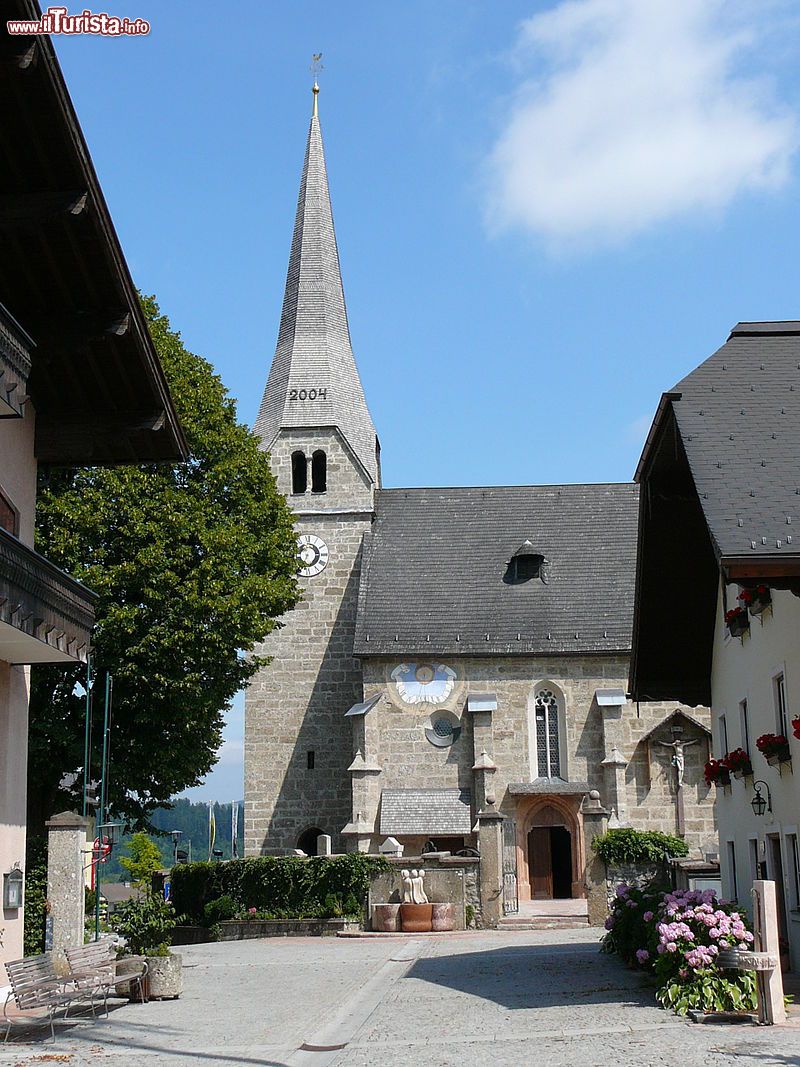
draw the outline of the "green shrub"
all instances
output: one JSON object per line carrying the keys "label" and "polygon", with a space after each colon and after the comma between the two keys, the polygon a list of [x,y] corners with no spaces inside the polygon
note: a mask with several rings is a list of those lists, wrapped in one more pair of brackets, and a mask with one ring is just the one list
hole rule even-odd
{"label": "green shrub", "polygon": [[172,870],[172,899],[177,911],[186,914],[191,922],[203,925],[206,905],[222,897],[231,897],[239,913],[255,908],[258,913],[284,919],[323,917],[327,915],[349,913],[350,897],[357,903],[355,915],[360,912],[371,882],[376,875],[391,868],[383,857],[361,853],[332,857],[259,857],[216,863],[180,864]]}
{"label": "green shrub", "polygon": [[109,921],[111,928],[126,939],[128,952],[138,955],[167,955],[172,934],[178,920],[172,904],[155,895],[144,895],[139,898],[132,899],[118,906]]}
{"label": "green shrub", "polygon": [[24,896],[24,956],[36,955],[44,952],[47,888],[47,840],[42,837],[29,837],[27,842]]}
{"label": "green shrub", "polygon": [[344,901],[343,910],[345,915],[349,917],[354,917],[361,918],[363,914],[363,907],[353,893],[347,895]]}
{"label": "green shrub", "polygon": [[475,926],[476,915],[474,906],[468,903],[465,908],[465,925],[469,930]]}
{"label": "green shrub", "polygon": [[229,895],[225,895],[207,903],[204,909],[204,925],[208,927],[214,926],[220,922],[237,918],[241,910],[234,900]]}
{"label": "green shrub", "polygon": [[689,850],[686,841],[679,837],[657,831],[642,831],[626,828],[610,830],[594,839],[591,847],[605,863],[612,866],[631,864],[663,863],[670,857],[682,857],[687,855]]}

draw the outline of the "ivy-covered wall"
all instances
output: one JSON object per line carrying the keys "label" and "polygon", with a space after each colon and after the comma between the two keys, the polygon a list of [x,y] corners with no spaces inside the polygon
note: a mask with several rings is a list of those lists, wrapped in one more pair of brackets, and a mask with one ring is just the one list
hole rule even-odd
{"label": "ivy-covered wall", "polygon": [[216,863],[181,864],[172,870],[172,899],[177,913],[193,924],[204,924],[207,905],[224,897],[230,898],[239,910],[255,909],[262,914],[267,913],[276,918],[314,918],[330,914],[332,898],[344,908],[349,897],[364,905],[371,880],[389,866],[380,856],[354,853],[335,857],[259,857]]}

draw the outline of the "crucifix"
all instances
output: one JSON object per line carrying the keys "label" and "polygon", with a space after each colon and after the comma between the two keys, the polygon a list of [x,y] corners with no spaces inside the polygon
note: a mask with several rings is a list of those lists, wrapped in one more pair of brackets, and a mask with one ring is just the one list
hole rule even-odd
{"label": "crucifix", "polygon": [[673,742],[658,741],[658,744],[672,749],[673,753],[671,763],[676,769],[677,788],[676,793],[676,812],[678,833],[682,835],[685,833],[685,823],[683,793],[685,766],[685,759],[684,752],[685,748],[693,744],[698,743],[697,739],[686,741],[682,740],[683,727],[675,724],[672,728]]}

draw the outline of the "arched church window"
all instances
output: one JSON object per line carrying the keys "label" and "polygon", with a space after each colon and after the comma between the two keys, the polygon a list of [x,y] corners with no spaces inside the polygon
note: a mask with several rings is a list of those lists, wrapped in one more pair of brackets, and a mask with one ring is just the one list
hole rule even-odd
{"label": "arched church window", "polygon": [[327,460],[326,453],[321,450],[316,450],[312,456],[312,492],[317,493],[324,493],[327,489]]}
{"label": "arched church window", "polygon": [[307,463],[305,453],[301,451],[294,451],[291,456],[292,474],[292,494],[304,494],[307,490]]}
{"label": "arched church window", "polygon": [[546,778],[561,778],[560,728],[559,717],[559,703],[556,695],[551,688],[542,688],[536,693],[534,712],[537,767],[537,777]]}

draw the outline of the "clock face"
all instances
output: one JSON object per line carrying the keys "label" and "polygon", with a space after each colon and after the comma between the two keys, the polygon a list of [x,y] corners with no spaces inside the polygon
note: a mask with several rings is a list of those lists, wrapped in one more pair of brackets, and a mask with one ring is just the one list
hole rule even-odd
{"label": "clock face", "polygon": [[456,676],[452,669],[440,664],[416,662],[408,662],[400,665],[392,671],[391,676],[397,687],[398,694],[405,703],[412,705],[424,703],[433,704],[440,704],[448,698],[454,689]]}
{"label": "clock face", "polygon": [[329,557],[329,550],[325,542],[315,535],[303,534],[298,537],[298,553],[302,566],[299,573],[303,577],[312,577],[322,572],[327,564]]}

